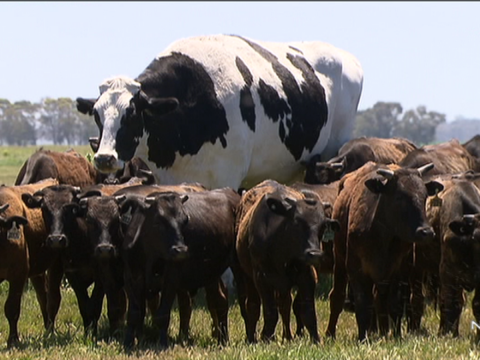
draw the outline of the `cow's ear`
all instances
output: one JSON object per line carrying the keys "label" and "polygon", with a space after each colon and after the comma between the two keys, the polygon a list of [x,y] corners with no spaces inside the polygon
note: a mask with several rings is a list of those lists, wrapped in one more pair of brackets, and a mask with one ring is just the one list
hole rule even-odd
{"label": "cow's ear", "polygon": [[7,218],[7,228],[11,228],[14,222],[18,225],[23,225],[23,226],[28,224],[28,220],[25,217],[21,216],[14,216]]}
{"label": "cow's ear", "polygon": [[450,221],[449,226],[450,230],[455,233],[455,234],[460,236],[471,235],[473,232],[474,227],[470,224],[467,223],[463,220],[455,220],[451,222]]}
{"label": "cow's ear", "polygon": [[380,178],[372,178],[365,181],[365,186],[372,192],[378,194],[383,192],[384,191],[387,180],[388,179]]}
{"label": "cow's ear", "polygon": [[338,220],[334,219],[326,219],[326,222],[330,228],[332,230],[336,232],[340,231],[340,222]]}
{"label": "cow's ear", "polygon": [[21,196],[22,199],[26,206],[31,209],[40,208],[42,204],[43,198],[44,197],[39,196],[35,196],[28,193],[23,193]]}
{"label": "cow's ear", "polygon": [[179,103],[177,99],[173,97],[150,97],[141,90],[138,94],[138,100],[136,106],[138,112],[144,111],[151,115],[158,116],[162,116],[167,114],[177,109]]}
{"label": "cow's ear", "polygon": [[295,203],[291,201],[286,201],[290,199],[287,199],[283,200],[276,197],[268,197],[266,200],[267,205],[271,211],[277,214],[284,216],[286,216],[291,212],[295,205]]}
{"label": "cow's ear", "polygon": [[80,97],[76,99],[76,106],[78,111],[84,114],[93,115],[93,108],[96,101],[96,99],[90,99],[80,98]]}
{"label": "cow's ear", "polygon": [[444,185],[439,182],[435,181],[430,181],[425,184],[427,189],[428,196],[433,196],[444,189]]}

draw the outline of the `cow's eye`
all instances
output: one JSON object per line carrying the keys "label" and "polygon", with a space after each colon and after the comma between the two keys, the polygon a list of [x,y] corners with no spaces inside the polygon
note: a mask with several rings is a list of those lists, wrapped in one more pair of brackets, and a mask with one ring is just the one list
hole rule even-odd
{"label": "cow's eye", "polygon": [[132,107],[128,107],[127,109],[126,107],[125,115],[127,119],[128,122],[128,120],[134,113],[134,108]]}

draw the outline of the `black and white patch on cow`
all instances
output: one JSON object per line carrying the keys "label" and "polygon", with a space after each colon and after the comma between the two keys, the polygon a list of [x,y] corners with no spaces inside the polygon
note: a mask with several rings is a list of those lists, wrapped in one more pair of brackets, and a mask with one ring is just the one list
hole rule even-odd
{"label": "black and white patch on cow", "polygon": [[174,184],[184,182],[199,182],[210,188],[229,186],[234,188],[249,187],[267,178],[287,183],[301,176],[303,169],[300,162],[316,154],[336,152],[341,145],[351,137],[351,131],[362,87],[363,73],[361,66],[353,56],[329,44],[317,42],[278,43],[257,41],[234,35],[214,35],[182,39],[173,43],[157,56],[137,78],[118,77],[106,80],[100,86],[100,97],[95,100],[77,98],[77,110],[95,116],[101,135],[99,148],[94,159],[95,165],[101,172],[114,172],[135,155],[144,160],[155,175],[157,181],[164,184]]}

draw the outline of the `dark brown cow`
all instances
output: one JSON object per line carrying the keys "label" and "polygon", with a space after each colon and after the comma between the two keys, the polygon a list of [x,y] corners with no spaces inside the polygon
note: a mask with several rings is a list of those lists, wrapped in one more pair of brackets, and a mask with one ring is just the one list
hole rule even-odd
{"label": "dark brown cow", "polygon": [[[15,186],[0,186],[0,202],[2,221],[2,228],[0,240],[0,281],[5,280],[9,282],[9,289],[5,307],[5,314],[9,323],[9,333],[7,343],[9,347],[17,344],[19,340],[17,324],[20,315],[21,299],[27,279],[30,278],[35,289],[44,321],[45,328],[50,331],[53,327],[53,322],[58,310],[58,300],[52,292],[47,295],[45,272],[55,261],[55,254],[43,246],[46,235],[43,219],[40,211],[27,208],[20,197],[25,192],[32,193],[44,187],[58,183],[53,179],[48,179],[34,184]],[[18,216],[24,217],[29,223],[21,227],[22,221],[18,221],[13,229],[7,225]]]}
{"label": "dark brown cow", "polygon": [[[124,345],[131,348],[135,338],[141,334],[142,318],[144,314],[140,307],[145,303],[146,290],[160,287],[161,292],[160,304],[154,319],[160,331],[159,341],[162,346],[168,346],[168,332],[171,308],[176,295],[180,292],[187,293],[205,287],[207,301],[214,323],[214,334],[220,343],[228,342],[228,323],[227,319],[228,305],[225,286],[221,279],[221,275],[230,265],[234,249],[235,233],[235,211],[241,197],[235,191],[229,188],[185,193],[172,192],[151,194],[145,198],[139,197],[126,199],[122,206],[122,213],[130,214],[125,237],[124,251],[128,270],[125,277],[131,279],[129,298],[137,307],[130,307]],[[180,330],[188,333],[189,313],[182,321]],[[184,304],[180,304],[181,311]]]}
{"label": "dark brown cow", "polygon": [[457,139],[453,139],[443,143],[424,146],[409,153],[399,164],[401,167],[417,168],[430,163],[434,163],[434,169],[428,173],[427,177],[429,178],[441,174],[455,174],[462,173],[469,170],[476,172],[480,171],[480,162],[473,156],[459,143]]}
{"label": "dark brown cow", "polygon": [[[264,325],[261,336],[263,340],[269,340],[273,338],[278,319],[277,305],[283,321],[283,338],[288,340],[292,339],[290,327],[290,313],[292,304],[291,291],[294,286],[298,287],[297,297],[302,301],[298,304],[301,321],[309,331],[312,341],[319,342],[314,302],[314,293],[316,281],[316,273],[312,265],[318,263],[321,253],[319,242],[327,226],[338,227],[338,222],[328,219],[325,215],[323,206],[319,198],[310,194],[306,196],[301,192],[268,179],[243,194],[237,217],[237,235],[236,250],[239,263],[245,275],[246,296],[244,307],[244,317],[248,342],[256,342],[256,327],[260,314],[260,306],[262,305],[264,317]],[[245,301],[239,296],[239,302]]]}
{"label": "dark brown cow", "polygon": [[[415,249],[415,261],[412,279],[412,317],[410,327],[414,330],[420,329],[420,324],[423,313],[423,300],[422,285],[428,273],[440,279],[440,334],[453,333],[454,336],[458,336],[460,314],[464,305],[463,290],[471,291],[480,287],[480,249],[479,245],[480,233],[480,191],[471,180],[473,178],[454,178],[447,180],[434,178],[443,183],[444,189],[437,196],[429,199],[426,208],[428,218],[435,231],[435,241],[430,244],[417,245]],[[476,321],[480,321],[480,292],[475,294],[472,305]]]}
{"label": "dark brown cow", "polygon": [[360,137],[351,140],[344,144],[339,150],[337,156],[326,162],[320,162],[318,158],[313,157],[308,163],[304,163],[306,169],[304,181],[310,184],[327,184],[340,179],[344,175],[353,171],[359,168],[367,162],[371,161],[383,164],[397,164],[409,153],[418,147],[407,139],[401,138]]}
{"label": "dark brown cow", "polygon": [[361,168],[345,176],[341,181],[339,195],[334,206],[332,217],[340,222],[342,228],[335,234],[334,245],[334,283],[330,296],[330,317],[326,334],[335,338],[337,320],[344,306],[347,281],[351,284],[354,293],[355,311],[358,328],[358,340],[364,340],[368,332],[376,326],[371,321],[375,314],[381,334],[386,335],[389,329],[389,315],[393,320],[395,334],[400,336],[400,325],[401,309],[398,300],[398,282],[401,276],[401,266],[404,259],[409,253],[414,242],[424,242],[433,238],[434,233],[426,218],[425,205],[428,194],[433,194],[442,189],[442,184],[435,182],[423,183],[422,174],[431,169],[433,164],[417,169],[407,169],[394,165],[382,165],[369,162]]}
{"label": "dark brown cow", "polygon": [[[41,210],[48,234],[45,241],[46,247],[55,249],[59,252],[65,275],[76,295],[79,308],[83,321],[85,332],[91,330],[94,337],[97,332],[97,325],[101,312],[104,293],[102,285],[99,281],[95,281],[95,276],[93,256],[93,246],[88,237],[87,226],[86,222],[75,214],[76,207],[71,206],[78,203],[77,196],[82,190],[78,187],[63,184],[48,186],[32,194],[26,193],[21,196],[28,208]],[[61,277],[56,277],[56,283],[50,283],[50,287],[60,294]],[[91,296],[88,295],[88,287],[95,282]]]}

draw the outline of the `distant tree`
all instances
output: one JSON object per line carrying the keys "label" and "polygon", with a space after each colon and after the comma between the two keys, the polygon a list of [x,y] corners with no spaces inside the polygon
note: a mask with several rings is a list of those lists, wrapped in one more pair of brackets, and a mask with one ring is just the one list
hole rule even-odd
{"label": "distant tree", "polygon": [[458,118],[456,120],[440,124],[436,129],[434,141],[437,142],[444,142],[454,138],[458,140],[463,143],[469,140],[475,136],[475,135],[480,134],[480,119],[470,119]]}
{"label": "distant tree", "polygon": [[55,144],[67,144],[74,145],[87,144],[89,136],[94,136],[98,131],[94,122],[89,117],[84,115],[77,111],[74,100],[67,98],[60,98],[56,99],[48,98],[44,98],[42,102],[40,121],[42,125],[41,128],[41,134],[43,138],[50,140]]}
{"label": "distant tree", "polygon": [[0,127],[2,131],[0,133],[0,141],[2,144],[23,146],[28,145],[36,145],[36,133],[35,124],[38,105],[27,101],[21,101],[13,103],[5,99],[0,99]]}
{"label": "distant tree", "polygon": [[437,126],[445,122],[445,115],[434,111],[427,111],[425,106],[419,106],[415,109],[409,110],[404,113],[401,104],[394,102],[377,102],[373,107],[357,113],[354,134],[355,137],[364,136],[371,136],[383,138],[400,137],[406,138],[419,145],[430,143],[434,141],[435,137],[435,130]]}
{"label": "distant tree", "polygon": [[377,102],[373,107],[363,111],[359,111],[356,118],[356,125],[354,131],[354,137],[368,136],[384,138],[388,138],[392,137],[392,132],[400,115],[403,111],[402,107],[399,103],[393,102]]}
{"label": "distant tree", "polygon": [[403,137],[409,139],[418,145],[422,145],[432,143],[435,138],[435,131],[437,126],[446,122],[445,114],[443,114],[433,111],[427,111],[425,106],[419,106],[414,110],[410,110],[404,113],[401,120],[397,122],[395,127],[392,132],[392,136]]}

